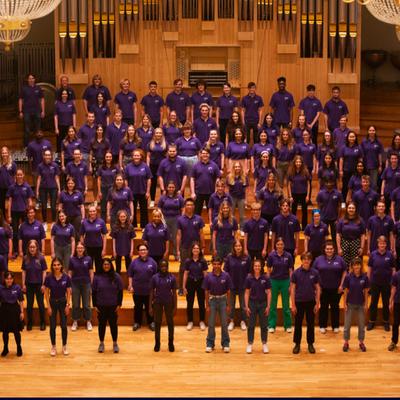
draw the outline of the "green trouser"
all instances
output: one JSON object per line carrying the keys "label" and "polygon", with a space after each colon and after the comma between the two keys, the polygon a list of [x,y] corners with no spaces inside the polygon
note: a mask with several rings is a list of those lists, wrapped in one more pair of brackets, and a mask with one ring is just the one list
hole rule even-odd
{"label": "green trouser", "polygon": [[276,328],[277,310],[277,301],[279,294],[281,294],[282,300],[282,305],[284,325],[285,329],[292,327],[291,313],[289,305],[289,293],[290,279],[282,279],[284,280],[271,279],[271,304],[269,318],[269,328]]}

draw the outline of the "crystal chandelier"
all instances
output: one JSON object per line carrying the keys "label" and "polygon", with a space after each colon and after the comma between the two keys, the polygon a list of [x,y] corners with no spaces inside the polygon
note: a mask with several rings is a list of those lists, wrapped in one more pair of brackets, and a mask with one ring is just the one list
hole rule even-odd
{"label": "crystal chandelier", "polygon": [[5,18],[20,18],[31,19],[29,20],[40,18],[50,13],[60,4],[61,0],[0,0],[0,19]]}
{"label": "crystal chandelier", "polygon": [[397,0],[371,0],[366,6],[370,13],[376,18],[385,23],[396,25],[400,25],[400,2]]}
{"label": "crystal chandelier", "polygon": [[29,33],[31,28],[31,21],[27,19],[20,19],[14,18],[16,19],[0,19],[0,42],[5,43],[5,50],[9,51],[12,43],[23,40]]}

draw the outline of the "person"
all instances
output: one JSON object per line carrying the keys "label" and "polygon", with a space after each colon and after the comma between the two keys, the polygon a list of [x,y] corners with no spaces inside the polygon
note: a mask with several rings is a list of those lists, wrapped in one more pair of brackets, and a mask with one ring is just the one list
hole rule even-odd
{"label": "person", "polygon": [[399,155],[392,153],[390,157],[388,165],[382,173],[381,178],[382,182],[381,189],[381,197],[384,197],[386,206],[386,212],[387,214],[390,208],[391,198],[391,193],[393,193],[396,188],[400,186],[400,178]]}
{"label": "person", "polygon": [[[105,137],[105,132],[103,126],[97,126],[96,131],[96,135],[90,144],[89,163],[89,168],[93,178],[98,178],[98,171],[102,165],[105,155],[110,149],[110,145],[109,141]],[[95,184],[93,190],[95,196],[98,196],[100,192]]]}
{"label": "person", "polygon": [[321,213],[319,209],[314,209],[312,212],[312,222],[305,227],[304,232],[304,248],[306,252],[310,252],[313,257],[313,261],[323,253],[323,248],[325,247],[325,243],[328,238],[329,231],[328,230],[328,226],[323,222],[321,222]]}
{"label": "person", "polygon": [[280,132],[275,149],[276,166],[278,181],[282,191],[285,185],[286,187],[288,170],[290,162],[294,159],[295,154],[296,150],[294,144],[293,138],[290,134],[288,129],[284,128]]}
{"label": "person", "polygon": [[[78,242],[74,252],[69,261],[69,269],[68,273],[71,279],[72,291],[72,316],[73,322],[71,328],[72,332],[78,330],[78,322],[82,315],[86,323],[87,330],[92,332],[91,316],[92,318],[92,311],[90,307],[90,300],[91,286],[94,276],[92,258],[86,254],[86,250],[84,246],[81,242]],[[81,298],[82,300],[82,311],[80,307]]]}
{"label": "person", "polygon": [[230,292],[233,288],[233,283],[228,273],[222,271],[222,260],[218,257],[213,256],[211,261],[212,263],[212,272],[207,273],[204,279],[202,286],[205,291],[206,309],[209,314],[208,323],[208,332],[206,342],[206,352],[210,353],[214,350],[215,344],[215,323],[216,315],[219,314],[221,329],[221,345],[225,353],[230,353],[230,339],[227,324],[227,314],[229,314],[230,308]]}
{"label": "person", "polygon": [[307,96],[301,100],[298,107],[301,114],[305,115],[307,127],[311,130],[312,136],[312,141],[315,145],[317,142],[319,127],[319,118],[323,109],[320,101],[315,95],[316,88],[314,84],[309,84],[306,89],[307,91]]}
{"label": "person", "polygon": [[31,73],[29,73],[25,78],[24,84],[22,86],[18,102],[19,116],[24,122],[24,132],[23,145],[25,148],[28,144],[31,132],[37,132],[41,127],[41,119],[43,119],[45,115],[45,100],[43,90],[36,83],[36,76]]}
{"label": "person", "polygon": [[17,169],[16,163],[12,159],[10,151],[7,146],[2,146],[0,152],[0,209],[5,217],[6,215],[6,208],[5,204],[6,200],[6,196],[8,189],[15,181],[15,177]]}
{"label": "person", "polygon": [[292,124],[293,116],[293,108],[295,105],[293,95],[286,90],[286,78],[282,76],[277,79],[278,87],[278,91],[272,94],[269,105],[274,115],[275,124],[281,128],[291,128]]}
{"label": "person", "polygon": [[128,214],[128,219],[132,221],[134,214],[133,201],[133,197],[131,189],[127,186],[123,176],[120,172],[115,175],[113,186],[109,190],[107,196],[107,221],[110,221],[112,226],[116,221],[117,213],[121,210],[125,210]]}
{"label": "person", "polygon": [[331,99],[326,102],[324,106],[323,111],[325,123],[325,128],[332,132],[339,126],[339,119],[343,116],[347,117],[349,113],[348,108],[346,104],[340,97],[340,89],[337,85],[332,88],[332,95]]}
{"label": "person", "polygon": [[[326,131],[323,133],[322,142],[317,146],[316,155],[316,156],[318,164],[318,169],[321,167],[324,161],[325,155],[329,153],[332,157],[335,162],[337,158],[337,151],[333,137],[332,133],[330,131]],[[313,141],[314,145],[318,143]]]}
{"label": "person", "polygon": [[376,129],[374,125],[370,125],[367,130],[367,136],[363,140],[361,144],[361,148],[366,162],[366,168],[370,177],[371,181],[371,185],[374,190],[377,190],[377,186],[378,178],[382,171],[382,156],[384,151],[383,146],[381,142],[378,138],[376,133]]}
{"label": "person", "polygon": [[396,154],[399,159],[400,155],[400,134],[394,134],[392,138],[391,144],[389,148],[386,151],[386,166],[388,166],[389,165],[390,157],[392,154]]}
{"label": "person", "polygon": [[264,274],[263,262],[260,260],[254,260],[250,274],[246,277],[245,284],[245,307],[249,322],[247,330],[247,334],[248,344],[246,350],[246,354],[251,354],[254,340],[254,334],[256,323],[257,315],[259,319],[262,348],[263,353],[266,354],[270,352],[267,344],[268,332],[268,318],[270,310],[271,300],[271,283],[268,275]]}
{"label": "person", "polygon": [[67,217],[65,213],[60,209],[57,213],[57,220],[53,225],[51,229],[51,239],[50,243],[51,251],[51,255],[52,259],[57,258],[61,260],[65,271],[68,272],[69,265],[69,261],[71,256],[75,251],[75,232],[74,228],[71,224],[67,222]]}
{"label": "person", "polygon": [[395,263],[395,259],[391,251],[387,247],[387,240],[384,236],[380,236],[377,241],[377,250],[373,251],[370,256],[368,262],[368,269],[367,273],[370,284],[371,301],[369,310],[370,314],[370,319],[367,326],[367,330],[371,330],[375,327],[377,316],[377,308],[380,296],[382,297],[383,308],[382,306],[383,323],[385,331],[390,331],[389,312],[389,304],[391,289],[391,277],[396,273]]}
{"label": "person", "polygon": [[50,199],[51,215],[51,222],[54,223],[57,209],[56,206],[58,195],[60,192],[60,178],[59,180],[60,170],[58,164],[53,161],[53,156],[51,150],[45,150],[43,153],[43,162],[38,165],[38,176],[36,184],[36,198],[40,199],[42,216],[42,220],[44,223],[44,228],[46,232],[48,219],[47,212],[47,205],[48,199]]}
{"label": "person", "polygon": [[141,119],[141,121],[137,130],[138,137],[140,138],[143,151],[147,151],[148,147],[149,144],[152,139],[154,134],[154,130],[149,116],[146,114],[144,114]]}
{"label": "person", "polygon": [[174,341],[174,323],[173,319],[176,314],[177,310],[176,279],[168,270],[168,260],[161,260],[159,267],[160,271],[151,277],[150,289],[150,297],[149,302],[150,306],[149,313],[154,315],[155,327],[155,342],[154,351],[159,353],[161,342],[160,342],[162,318],[164,312],[166,317],[168,328],[168,346],[169,352],[175,352]]}
{"label": "person", "polygon": [[234,133],[234,140],[229,142],[228,146],[227,146],[225,155],[227,160],[227,168],[228,172],[232,171],[234,162],[240,162],[246,174],[248,172],[250,167],[249,162],[251,155],[251,150],[249,144],[245,142],[244,132],[238,128]]}
{"label": "person", "polygon": [[145,309],[146,319],[149,329],[154,331],[155,327],[150,311],[150,305],[151,280],[153,276],[157,271],[157,263],[149,255],[149,248],[147,244],[141,244],[136,247],[139,255],[139,256],[131,262],[128,271],[128,291],[133,294],[134,308],[134,317],[133,332],[141,328],[143,319],[143,308]]}
{"label": "person", "polygon": [[54,112],[54,125],[55,133],[57,136],[57,148],[56,146],[57,153],[61,153],[61,145],[67,134],[68,128],[72,126],[76,127],[76,110],[74,100],[69,98],[68,90],[64,89],[61,92],[61,98],[56,100]]}
{"label": "person", "polygon": [[359,258],[355,258],[352,262],[350,266],[349,272],[346,276],[343,282],[344,298],[345,323],[344,328],[344,340],[343,351],[348,353],[349,347],[350,332],[353,314],[357,314],[358,320],[358,333],[359,347],[362,352],[366,352],[366,347],[364,343],[365,335],[365,314],[368,309],[368,296],[369,280],[367,275],[363,271],[363,261]]}
{"label": "person", "polygon": [[21,343],[21,331],[23,330],[24,318],[24,297],[20,285],[16,284],[15,281],[13,272],[6,272],[4,278],[3,284],[0,287],[0,300],[1,304],[0,309],[0,330],[2,331],[3,345],[3,350],[1,353],[1,357],[5,357],[9,352],[9,334],[13,332],[17,348],[17,356],[21,357],[23,354]]}
{"label": "person", "polygon": [[268,175],[265,185],[256,195],[257,200],[262,203],[261,214],[262,218],[268,221],[270,227],[274,217],[279,214],[280,210],[280,203],[283,198],[282,192],[278,186],[276,178],[275,173],[271,171]]}
{"label": "person", "polygon": [[251,132],[252,134],[253,143],[258,143],[258,129],[260,128],[262,121],[262,116],[264,104],[263,98],[256,94],[256,84],[253,82],[249,82],[247,86],[248,90],[248,94],[241,98],[241,118],[244,123],[246,127],[246,142],[250,145],[251,136]]}
{"label": "person", "polygon": [[12,240],[13,236],[13,232],[11,226],[7,223],[0,208],[0,254],[3,258],[5,265],[8,266],[9,259],[13,259],[13,244]]}
{"label": "person", "polygon": [[291,133],[294,141],[296,145],[302,142],[303,138],[303,132],[306,131],[310,134],[307,127],[306,120],[305,116],[301,114],[298,117],[297,121],[297,125],[296,127],[292,129]]}
{"label": "person", "polygon": [[210,135],[208,141],[204,145],[205,149],[209,150],[210,154],[210,160],[214,162],[218,167],[222,174],[225,167],[225,147],[223,143],[219,139],[218,131],[215,129],[210,130]]}
{"label": "person", "polygon": [[45,242],[46,234],[43,227],[42,223],[36,219],[35,214],[35,209],[32,207],[28,207],[26,213],[26,218],[18,228],[18,248],[19,254],[21,258],[28,253],[28,247],[29,241],[33,240],[36,241],[40,252],[44,252],[45,246]]}
{"label": "person", "polygon": [[82,158],[82,154],[80,149],[75,149],[73,153],[73,161],[69,162],[66,167],[65,172],[67,176],[74,178],[75,184],[76,189],[82,193],[85,198],[87,191],[88,185],[88,181],[87,177],[89,174],[89,170],[88,166]]}
{"label": "person", "polygon": [[341,116],[339,119],[339,126],[333,130],[332,134],[334,142],[335,145],[338,150],[339,155],[341,150],[344,146],[348,135],[350,131],[350,130],[347,125],[348,120],[346,116]]}
{"label": "person", "polygon": [[118,326],[117,322],[118,318],[118,312],[121,307],[123,298],[123,283],[119,274],[115,272],[114,267],[110,258],[104,258],[102,264],[101,273],[95,275],[93,279],[92,288],[92,300],[93,306],[97,312],[98,320],[98,333],[100,342],[98,348],[98,353],[104,353],[105,349],[104,342],[106,327],[108,322],[110,329],[113,342],[113,353],[119,353],[119,347],[117,342],[118,338]]}
{"label": "person", "polygon": [[107,126],[106,131],[106,138],[110,144],[110,149],[113,155],[113,163],[116,164],[118,163],[120,147],[121,142],[125,136],[128,129],[128,125],[122,121],[122,114],[120,110],[115,110],[113,118],[113,122]]}
{"label": "person", "polygon": [[329,307],[331,312],[331,323],[334,334],[339,332],[339,304],[343,288],[343,281],[346,275],[347,270],[347,266],[342,257],[335,254],[335,249],[332,241],[327,241],[324,246],[324,254],[316,258],[312,266],[318,271],[320,276],[321,296],[321,305],[319,317],[320,332],[325,334],[327,326]]}
{"label": "person", "polygon": [[210,117],[212,111],[212,107],[205,103],[202,103],[200,107],[200,115],[194,120],[193,125],[193,130],[195,135],[200,142],[203,147],[209,139],[210,131],[217,129],[217,125],[214,119]]}
{"label": "person", "polygon": [[318,174],[319,185],[321,190],[325,188],[325,184],[327,180],[333,180],[333,186],[331,187],[336,189],[338,185],[337,185],[339,177],[339,172],[332,156],[329,152],[324,157],[324,159],[321,167],[319,167]]}
{"label": "person", "polygon": [[318,313],[320,306],[320,296],[321,292],[320,283],[320,279],[318,271],[311,267],[312,257],[311,253],[303,253],[301,256],[301,266],[294,271],[291,275],[290,295],[291,299],[291,310],[295,317],[295,326],[293,340],[295,344],[293,350],[293,354],[298,354],[300,351],[300,347],[302,336],[302,323],[305,315],[307,323],[307,340],[309,353],[315,354],[314,341],[315,337],[314,328],[314,315]]}
{"label": "person", "polygon": [[122,112],[123,117],[122,121],[130,125],[134,125],[137,120],[137,97],[135,93],[130,90],[130,80],[125,78],[120,81],[120,88],[121,90],[114,98],[115,107]]}
{"label": "person", "polygon": [[83,219],[80,230],[80,240],[84,245],[88,254],[92,259],[95,265],[96,273],[101,273],[102,259],[106,254],[106,248],[107,240],[106,236],[107,232],[107,228],[105,222],[97,216],[97,209],[94,205],[90,205],[88,209],[88,214],[87,218]]}
{"label": "person", "polygon": [[[80,150],[81,150],[83,159],[85,163],[91,165],[89,162],[90,156],[91,144],[93,140],[97,137],[97,130],[99,126],[104,127],[109,124],[109,116],[110,112],[107,106],[100,106],[94,109],[94,112],[88,112],[86,118],[86,122],[80,128],[77,133],[77,137],[80,141]],[[102,99],[103,95],[99,92],[98,97]],[[101,112],[101,115],[99,115],[99,108]]]}
{"label": "person", "polygon": [[186,121],[190,121],[191,102],[189,95],[182,90],[183,86],[183,81],[179,77],[173,81],[174,89],[172,92],[168,94],[166,98],[167,114],[170,114],[171,111],[176,111],[177,115],[179,121],[184,125]]}
{"label": "person", "polygon": [[125,136],[120,143],[119,158],[119,162],[118,164],[120,169],[122,170],[132,161],[131,157],[134,150],[142,147],[142,139],[138,135],[137,131],[133,125],[129,125]]}
{"label": "person", "polygon": [[141,105],[143,110],[142,113],[149,115],[152,122],[153,128],[161,127],[163,118],[163,111],[164,101],[162,97],[157,93],[157,88],[158,84],[155,80],[150,81],[148,86],[150,92],[141,99]]}
{"label": "person", "polygon": [[361,185],[362,177],[363,176],[367,176],[368,174],[365,168],[364,162],[363,160],[359,160],[356,165],[356,169],[350,179],[348,187],[348,192],[346,200],[346,202],[348,202],[353,198],[353,194],[362,188],[362,183]]}
{"label": "person", "polygon": [[227,135],[226,144],[226,148],[229,142],[234,140],[234,135],[236,130],[239,129],[243,132],[245,132],[245,126],[242,120],[241,113],[238,111],[233,111],[228,123],[226,133]]}
{"label": "person", "polygon": [[28,242],[27,253],[22,262],[22,290],[26,293],[27,299],[27,329],[28,331],[32,330],[33,320],[33,306],[34,296],[36,296],[36,300],[38,305],[40,318],[40,330],[45,330],[46,328],[44,314],[44,304],[43,299],[44,287],[44,283],[46,276],[47,264],[45,259],[41,253],[38,245],[35,240],[31,240]]}
{"label": "person", "polygon": [[274,151],[274,146],[268,142],[268,136],[266,131],[261,131],[259,134],[259,142],[254,144],[251,149],[251,160],[250,162],[251,166],[250,168],[253,174],[254,174],[257,167],[261,165],[262,161],[262,157],[263,153],[268,153],[270,166],[275,166]]}
{"label": "person", "polygon": [[348,266],[355,257],[362,257],[365,241],[365,223],[360,217],[354,203],[350,201],[347,205],[344,217],[337,222],[336,244],[337,243],[338,254],[343,257],[343,258]]}
{"label": "person", "polygon": [[221,142],[225,145],[227,144],[228,140],[226,133],[228,124],[233,112],[238,110],[238,101],[236,97],[232,95],[231,89],[231,85],[228,81],[223,84],[223,94],[217,99],[216,106],[216,121],[219,129]]}
{"label": "person", "polygon": [[202,251],[201,251],[199,243],[194,242],[191,248],[190,255],[185,261],[184,268],[185,268],[183,280],[183,289],[187,302],[187,325],[186,329],[189,331],[193,329],[193,308],[195,296],[196,294],[199,310],[199,326],[202,331],[206,329],[205,320],[205,293],[202,287],[203,279],[207,272],[208,268],[207,262],[204,258]]}
{"label": "person", "polygon": [[191,120],[194,121],[201,116],[201,108],[203,104],[207,104],[209,111],[209,117],[213,116],[212,115],[213,97],[211,93],[207,92],[207,84],[204,80],[200,80],[196,82],[195,88],[196,86],[196,91],[192,93],[192,95],[190,99],[192,104],[191,109]]}
{"label": "person", "polygon": [[221,204],[226,200],[231,208],[232,208],[233,201],[231,195],[225,191],[226,185],[223,179],[219,178],[216,182],[215,187],[215,192],[211,194],[208,205],[208,214],[210,225],[218,215]]}
{"label": "person", "polygon": [[136,236],[134,229],[129,220],[129,215],[127,211],[121,208],[116,215],[115,222],[112,226],[110,236],[112,237],[113,255],[115,259],[116,271],[119,275],[121,271],[122,258],[124,257],[126,270],[127,272],[133,256],[134,250],[134,239]]}
{"label": "person", "polygon": [[75,127],[70,126],[67,131],[66,137],[61,144],[61,169],[64,174],[66,170],[66,166],[73,161],[73,155],[75,149],[81,149],[81,141],[78,139]]}
{"label": "person", "polygon": [[[400,220],[400,187],[399,185],[390,195],[391,202],[390,211],[390,215],[394,221],[396,221]],[[385,205],[386,207],[386,202]]]}
{"label": "person", "polygon": [[371,189],[370,180],[370,175],[364,175],[361,179],[361,189],[353,193],[352,200],[355,204],[357,208],[358,212],[360,216],[363,220],[366,225],[369,219],[369,218],[373,216],[375,211],[376,205],[380,197],[378,193]]}
{"label": "person", "polygon": [[271,228],[272,233],[271,242],[271,247],[274,249],[275,241],[278,237],[282,237],[284,241],[285,245],[285,251],[289,252],[292,255],[293,259],[297,256],[297,251],[299,247],[299,239],[300,225],[298,220],[296,216],[290,213],[290,205],[289,200],[283,199],[280,204],[280,214],[273,218]]}
{"label": "person", "polygon": [[47,310],[50,320],[50,328],[51,348],[50,355],[54,357],[57,353],[56,346],[56,336],[57,314],[60,314],[60,322],[62,333],[62,347],[63,355],[68,356],[69,352],[67,348],[67,317],[70,311],[71,293],[71,278],[63,270],[63,266],[61,260],[57,258],[53,258],[51,264],[51,272],[46,277],[44,282],[45,290],[45,297],[47,306]]}
{"label": "person", "polygon": [[106,101],[108,106],[110,106],[111,96],[110,92],[108,88],[102,84],[102,79],[99,74],[95,74],[92,78],[92,84],[86,87],[82,97],[83,99],[84,110],[86,114],[87,114],[91,107],[96,101],[97,95],[98,93],[102,93]]}
{"label": "person", "polygon": [[169,255],[169,234],[167,226],[163,215],[161,209],[155,208],[152,213],[152,221],[145,226],[142,237],[143,242],[149,246],[149,253],[150,257],[154,259],[157,264],[163,259],[168,259]]}
{"label": "person", "polygon": [[175,111],[171,111],[168,116],[166,124],[163,125],[163,130],[165,138],[167,142],[168,146],[175,143],[178,138],[182,136],[182,135],[181,131],[183,126],[177,118],[177,115]]}
{"label": "person", "polygon": [[280,132],[280,128],[275,125],[273,113],[266,113],[264,117],[263,123],[260,129],[259,133],[263,132],[263,131],[267,133],[269,145],[270,144],[273,146],[277,145],[276,144],[277,138]]}
{"label": "person", "polygon": [[109,123],[110,109],[107,104],[107,102],[104,98],[103,94],[102,93],[98,93],[96,97],[96,99],[95,103],[90,106],[88,115],[93,112],[94,118],[94,123],[97,125],[107,126]]}
{"label": "person", "polygon": [[68,99],[74,101],[74,105],[76,97],[75,92],[71,86],[69,84],[69,79],[67,75],[61,75],[59,80],[60,84],[60,87],[56,89],[55,96],[57,100],[61,100],[62,98],[62,93],[65,89],[67,91]]}
{"label": "person", "polygon": [[[260,163],[256,166],[253,172],[254,180],[254,189],[256,197],[261,190],[265,187],[270,173],[275,174],[276,170],[272,166],[271,158],[273,154],[268,151],[264,151],[261,155]],[[261,133],[260,138],[264,135]]]}
{"label": "person", "polygon": [[392,333],[391,342],[388,348],[389,351],[394,351],[397,346],[399,335],[400,313],[400,292],[399,290],[400,274],[398,271],[391,277],[391,293],[389,301],[389,309],[393,314],[393,318]]}

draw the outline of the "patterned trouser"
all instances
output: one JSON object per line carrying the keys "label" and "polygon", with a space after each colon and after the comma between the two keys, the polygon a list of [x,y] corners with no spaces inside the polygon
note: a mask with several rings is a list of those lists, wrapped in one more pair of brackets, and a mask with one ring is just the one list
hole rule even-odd
{"label": "patterned trouser", "polygon": [[355,240],[350,240],[342,238],[341,245],[343,252],[343,256],[342,256],[348,267],[353,260],[353,259],[359,256],[359,251],[361,243],[361,242],[360,238],[354,239]]}

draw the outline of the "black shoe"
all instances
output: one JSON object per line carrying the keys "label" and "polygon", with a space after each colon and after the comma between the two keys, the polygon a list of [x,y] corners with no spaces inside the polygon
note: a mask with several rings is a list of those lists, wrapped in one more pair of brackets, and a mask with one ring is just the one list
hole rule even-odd
{"label": "black shoe", "polygon": [[298,344],[297,343],[294,347],[292,352],[294,353],[292,354],[299,354],[300,350],[300,345]]}
{"label": "black shoe", "polygon": [[160,343],[156,343],[154,347],[154,351],[157,352],[161,351],[160,350]]}
{"label": "black shoe", "polygon": [[346,343],[344,343],[343,348],[343,352],[348,352],[349,350],[349,345],[346,341]]}
{"label": "black shoe", "polygon": [[46,330],[46,326],[44,322],[43,321],[40,325],[40,331],[45,331]]}
{"label": "black shoe", "polygon": [[174,344],[173,343],[169,343],[168,346],[169,352],[174,352],[175,350]]}
{"label": "black shoe", "polygon": [[314,347],[313,344],[308,344],[308,349],[309,353],[314,354],[316,353],[314,352],[316,352]]}
{"label": "black shoe", "polygon": [[20,357],[23,355],[22,347],[20,346],[18,346],[17,349],[17,356]]}
{"label": "black shoe", "polygon": [[136,330],[140,329],[140,325],[137,323],[136,322],[133,326],[132,330],[134,331],[138,331]]}
{"label": "black shoe", "polygon": [[178,291],[178,295],[181,296],[185,295],[184,294],[183,289],[179,289]]}
{"label": "black shoe", "polygon": [[27,326],[27,331],[32,331],[32,323],[28,323]]}
{"label": "black shoe", "polygon": [[373,330],[375,325],[375,322],[370,321],[369,323],[368,321],[367,330],[368,331]]}
{"label": "black shoe", "polygon": [[149,329],[154,332],[155,330],[155,323],[153,322],[149,325]]}
{"label": "black shoe", "polygon": [[390,331],[390,326],[389,322],[384,322],[384,330],[388,332]]}
{"label": "black shoe", "polygon": [[388,350],[389,351],[394,351],[396,348],[396,344],[393,342],[389,345]]}
{"label": "black shoe", "polygon": [[2,357],[8,356],[7,355],[9,352],[8,347],[4,347],[4,348],[1,354],[1,358]]}

